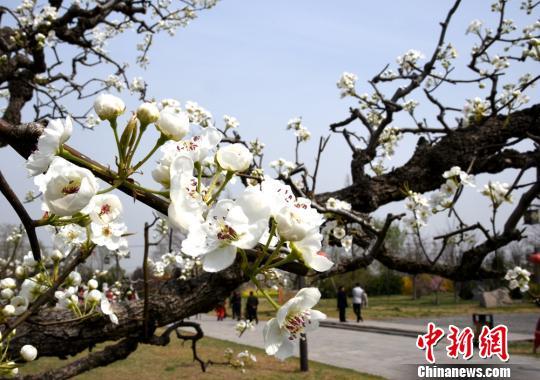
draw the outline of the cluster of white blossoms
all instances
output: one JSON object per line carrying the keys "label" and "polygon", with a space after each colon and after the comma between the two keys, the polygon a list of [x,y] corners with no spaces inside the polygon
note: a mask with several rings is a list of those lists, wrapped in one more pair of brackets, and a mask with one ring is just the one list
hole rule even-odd
{"label": "cluster of white blossoms", "polygon": [[161,277],[172,276],[178,270],[178,279],[184,280],[190,277],[194,268],[199,268],[202,266],[202,262],[198,259],[193,259],[190,257],[177,251],[169,252],[162,255],[159,261],[149,261],[152,272],[155,277]]}
{"label": "cluster of white blossoms", "polygon": [[441,65],[445,70],[449,70],[452,64],[452,60],[456,59],[458,57],[458,53],[455,47],[450,43],[448,43],[444,48],[440,50],[437,56],[437,60],[440,61]]}
{"label": "cluster of white blossoms", "polygon": [[454,166],[449,170],[444,172],[442,177],[446,179],[446,182],[441,185],[440,189],[431,195],[430,203],[432,208],[432,212],[436,213],[453,206],[453,199],[459,187],[464,186],[475,187],[474,180],[474,176],[470,175],[458,166]]}
{"label": "cluster of white blossoms", "polygon": [[509,67],[511,65],[510,64],[507,57],[501,57],[497,55],[494,55],[491,60],[491,66],[492,64],[495,71],[503,70]]}
{"label": "cluster of white blossoms", "polygon": [[508,183],[502,183],[498,181],[494,182],[490,182],[484,186],[484,187],[481,191],[481,193],[489,198],[492,202],[492,206],[496,208],[500,206],[504,202],[512,203],[512,195],[508,193],[510,189]]}
{"label": "cluster of white blossoms", "polygon": [[302,124],[302,118],[300,117],[295,117],[297,118],[290,119],[288,122],[287,126],[287,130],[293,130],[295,135],[297,138],[297,140],[301,142],[309,140],[311,136],[311,134],[307,128]]}
{"label": "cluster of white blossoms", "polygon": [[258,274],[257,274],[256,278],[263,287],[271,289],[276,291],[281,287],[286,287],[288,284],[288,279],[284,276],[283,272],[275,268],[272,268],[267,270],[262,271]]}
{"label": "cluster of white blossoms", "polygon": [[496,100],[498,104],[503,107],[507,107],[510,109],[516,109],[521,106],[528,103],[530,99],[526,94],[523,94],[516,84],[510,83],[503,86],[503,91],[500,92]]}
{"label": "cluster of white blossoms", "polygon": [[279,158],[279,159],[271,161],[269,164],[270,167],[276,170],[277,174],[286,177],[288,177],[291,171],[295,169],[298,166],[293,162],[289,161],[282,158]]}
{"label": "cluster of white blossoms", "polygon": [[412,212],[412,217],[404,220],[411,228],[416,229],[420,228],[426,225],[430,216],[437,213],[452,207],[456,193],[460,187],[475,187],[473,176],[464,171],[459,166],[455,166],[444,172],[442,176],[446,181],[441,185],[440,189],[432,193],[430,199],[421,194],[409,190],[406,202],[406,208]]}
{"label": "cluster of white blossoms", "polygon": [[337,84],[337,88],[341,90],[341,97],[343,98],[347,96],[353,96],[356,94],[355,89],[356,82],[358,79],[357,75],[352,73],[347,72],[343,72]]}
{"label": "cluster of white blossoms", "polygon": [[247,350],[241,351],[235,357],[234,352],[231,348],[227,348],[224,352],[224,357],[233,368],[238,369],[243,373],[245,373],[245,369],[250,365],[257,362],[256,356],[252,354]]}
{"label": "cluster of white blossoms", "polygon": [[325,207],[330,210],[339,210],[350,211],[352,208],[351,204],[347,202],[331,197],[325,202]]}
{"label": "cluster of white blossoms", "polygon": [[255,326],[253,322],[248,320],[241,320],[235,325],[235,329],[239,336],[243,335],[244,332],[249,331],[253,331],[255,330]]}
{"label": "cluster of white blossoms", "polygon": [[379,138],[379,145],[382,149],[386,158],[391,158],[395,153],[395,149],[399,140],[403,137],[399,129],[400,128],[388,127],[384,129]]}
{"label": "cluster of white blossoms", "polygon": [[514,268],[508,270],[504,278],[505,280],[510,281],[508,285],[511,290],[519,288],[521,292],[525,292],[529,290],[530,272],[518,266]]}
{"label": "cluster of white blossoms", "polygon": [[208,127],[214,124],[213,123],[212,114],[208,111],[202,107],[197,104],[196,102],[188,101],[185,106],[187,112],[191,123],[200,125],[202,127]]}
{"label": "cluster of white blossoms", "polygon": [[118,92],[120,92],[125,88],[125,84],[119,76],[112,74],[111,74],[104,81],[106,86],[109,87],[115,88]]}
{"label": "cluster of white blossoms", "polygon": [[[158,103],[142,103],[121,131],[118,119],[125,111],[125,104],[121,99],[109,94],[101,94],[94,101],[94,111],[99,119],[108,123],[113,131],[118,150],[116,161],[119,175],[111,180],[112,186],[101,191],[98,180],[88,168],[95,168],[63,146],[72,134],[71,119],[51,121],[43,131],[35,151],[30,156],[27,166],[42,194],[44,215],[39,222],[54,230],[54,251],[37,264],[29,253],[19,271],[25,278],[18,293],[12,289],[12,284],[6,281],[4,315],[19,315],[38,297],[52,287],[56,278],[48,272],[57,273],[63,260],[75,249],[90,250],[95,246],[102,246],[119,255],[127,250],[127,228],[121,220],[123,208],[119,198],[110,192],[120,185],[148,190],[129,178],[158,151],[161,156],[152,171],[152,178],[163,188],[150,191],[170,202],[167,213],[168,225],[186,236],[179,252],[168,252],[150,266],[156,276],[179,275],[186,278],[195,266],[209,272],[221,271],[232,265],[239,255],[242,261],[241,266],[255,283],[284,282],[275,267],[296,260],[317,271],[326,271],[334,265],[321,250],[322,242],[321,228],[326,219],[312,205],[309,199],[295,196],[291,188],[281,181],[263,175],[262,171],[255,173],[254,153],[261,155],[262,144],[252,144],[253,153],[242,143],[222,144],[224,133],[214,127],[210,113],[190,101],[183,109],[175,99],[165,99]],[[99,284],[95,278],[82,285],[78,272],[72,272],[55,294],[58,308],[69,309],[80,319],[96,312],[109,316],[113,323],[119,322],[106,296],[98,288]],[[325,315],[308,311],[321,297],[315,289],[303,289],[278,312],[279,336],[287,336],[286,347],[309,325],[313,326]],[[142,135],[152,123],[160,135],[151,151],[138,164],[131,163]],[[239,176],[250,172],[258,177],[233,198],[227,187]],[[265,334],[268,346],[277,347],[282,345],[275,342],[275,322],[271,321]],[[310,135],[298,119],[289,124],[302,141]],[[350,204],[330,199],[327,204],[336,209],[350,210]],[[281,172],[285,167],[289,172],[295,165],[283,160],[273,165]],[[224,131],[239,126],[236,119],[226,116]],[[247,255],[258,255],[257,266],[251,267]],[[352,245],[352,240],[340,235],[337,230],[346,247]],[[278,356],[283,357],[290,352],[283,347]]]}
{"label": "cluster of white blossoms", "polygon": [[402,55],[397,57],[396,61],[399,66],[399,70],[405,74],[411,73],[417,66],[418,61],[426,57],[420,52],[413,49],[409,49],[406,53]]}
{"label": "cluster of white blossoms", "polygon": [[262,156],[265,145],[265,144],[259,141],[259,139],[255,139],[257,140],[254,140],[249,143],[249,147],[250,151],[253,155],[254,156]]}
{"label": "cluster of white blossoms", "polygon": [[406,208],[412,212],[412,217],[405,219],[406,223],[413,229],[417,229],[426,225],[428,220],[432,213],[432,209],[428,200],[425,196],[419,193],[409,190],[407,194],[406,203],[405,202]]}
{"label": "cluster of white blossoms", "polygon": [[331,240],[338,240],[346,253],[350,252],[352,248],[353,238],[351,235],[347,235],[346,227],[336,220],[332,220],[325,223],[323,227],[321,232],[323,236],[323,242],[325,246],[329,244]]}
{"label": "cluster of white blossoms", "polygon": [[464,107],[463,108],[463,112],[465,124],[466,126],[470,123],[477,123],[482,121],[485,117],[489,116],[490,112],[490,106],[489,102],[478,97],[472,99],[467,99]]}
{"label": "cluster of white blossoms", "polygon": [[64,284],[63,289],[55,291],[55,297],[57,301],[56,308],[61,309],[70,310],[76,317],[81,318],[91,315],[99,310],[104,315],[108,316],[113,324],[118,324],[118,319],[109,301],[104,293],[98,290],[99,284],[95,278],[90,279],[86,284],[82,284],[82,278],[78,272],[71,272],[68,278]]}

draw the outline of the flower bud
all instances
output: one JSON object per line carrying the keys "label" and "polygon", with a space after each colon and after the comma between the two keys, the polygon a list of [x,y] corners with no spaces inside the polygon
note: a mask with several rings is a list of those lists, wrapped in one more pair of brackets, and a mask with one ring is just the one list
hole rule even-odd
{"label": "flower bud", "polygon": [[101,120],[107,120],[111,121],[114,120],[123,113],[125,109],[125,105],[123,101],[119,98],[109,94],[100,94],[96,99],[94,103],[94,109],[96,113]]}
{"label": "flower bud", "polygon": [[235,143],[224,147],[219,149],[216,154],[216,160],[220,167],[225,170],[230,171],[242,172],[248,169],[251,163],[253,156],[249,149],[243,145],[239,143]]}
{"label": "flower bud", "polygon": [[99,290],[93,289],[88,293],[87,298],[89,302],[96,303],[100,301],[102,296],[101,292]]}
{"label": "flower bud", "polygon": [[155,124],[156,126],[162,134],[175,141],[179,141],[188,133],[189,129],[189,118],[186,112],[176,112],[170,108],[166,108],[161,111],[159,118]]}
{"label": "flower bud", "polygon": [[64,256],[63,255],[61,251],[57,249],[54,249],[51,255],[51,259],[54,261],[58,261],[62,260]]}
{"label": "flower bud", "polygon": [[12,289],[8,288],[1,290],[0,294],[3,299],[7,299],[7,300],[11,299],[14,295],[14,291]]}
{"label": "flower bud", "polygon": [[34,346],[30,345],[25,345],[21,348],[20,353],[23,359],[28,362],[33,361],[37,356],[37,350]]}
{"label": "flower bud", "polygon": [[0,286],[1,288],[5,288],[14,289],[16,286],[16,281],[12,278],[8,277],[1,280],[0,281]]}
{"label": "flower bud", "polygon": [[12,316],[15,314],[15,308],[13,305],[9,304],[7,305],[5,305],[2,311],[3,315],[7,317]]}
{"label": "flower bud", "polygon": [[138,107],[137,112],[137,117],[142,125],[146,125],[154,123],[158,120],[160,116],[160,112],[155,103],[143,103]]}
{"label": "flower bud", "polygon": [[98,282],[94,279],[92,279],[88,281],[88,287],[91,289],[97,289],[98,287]]}

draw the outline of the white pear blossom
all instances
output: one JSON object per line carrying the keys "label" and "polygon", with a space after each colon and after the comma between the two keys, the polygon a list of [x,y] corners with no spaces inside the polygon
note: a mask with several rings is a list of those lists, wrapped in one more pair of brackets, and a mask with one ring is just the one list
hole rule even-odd
{"label": "white pear blossom", "polygon": [[341,239],[341,246],[344,248],[345,252],[350,252],[352,248],[353,242],[353,237],[349,235],[348,235]]}
{"label": "white pear blossom", "polygon": [[63,290],[57,290],[55,293],[55,297],[57,300],[55,308],[65,310],[63,309],[71,310],[78,305],[79,301],[77,294],[77,287],[71,286]]}
{"label": "white pear blossom", "polygon": [[43,193],[44,197],[44,206],[52,213],[61,216],[70,216],[80,211],[87,206],[92,198],[96,193],[98,189],[98,184],[96,179],[92,173],[88,170],[77,166],[60,157],[55,157],[46,174],[36,177],[35,182]]}
{"label": "white pear blossom", "polygon": [[223,119],[225,123],[225,129],[237,129],[240,124],[238,120],[234,117],[228,115],[224,115],[223,118]]}
{"label": "white pear blossom", "polygon": [[489,102],[485,101],[478,97],[472,99],[467,99],[465,105],[463,109],[464,118],[466,123],[473,122],[479,122],[490,114]]}
{"label": "white pear blossom", "polygon": [[210,155],[222,138],[222,133],[213,127],[208,127],[199,135],[194,135],[190,140],[168,141],[159,149],[162,153],[162,157],[159,161],[157,167],[152,171],[152,175],[155,181],[161,184],[166,188],[170,188],[170,181],[173,174],[170,169],[172,161],[178,156],[181,155],[190,157],[195,164],[195,162],[202,163]]}
{"label": "white pear blossom", "polygon": [[135,92],[143,92],[145,89],[146,88],[146,84],[143,78],[141,77],[134,77],[131,82],[130,85],[130,90],[132,93]]}
{"label": "white pear blossom", "polygon": [[275,169],[276,170],[278,174],[283,176],[288,177],[291,171],[295,169],[297,165],[293,162],[280,158],[278,159],[270,162],[269,165],[270,167]]}
{"label": "white pear blossom", "polygon": [[115,120],[119,116],[125,111],[125,105],[123,101],[119,98],[110,94],[101,94],[95,99],[94,106],[94,110],[98,116],[102,120]]}
{"label": "white pear blossom", "polygon": [[473,33],[473,34],[477,34],[479,33],[482,26],[482,21],[476,19],[472,21],[471,22],[466,30],[466,34]]}
{"label": "white pear blossom", "polygon": [[[255,220],[253,216],[257,216],[257,205],[251,205],[252,209],[242,207],[231,200],[219,200],[211,210],[203,223],[194,223],[190,228],[187,238],[182,243],[182,251],[193,258],[202,256],[203,270],[210,272],[216,272],[226,268],[232,264],[236,257],[237,248],[246,249],[253,248],[258,242],[263,233],[267,229],[268,219]],[[246,204],[251,203],[246,200]]]}
{"label": "white pear blossom", "polygon": [[216,160],[220,167],[225,170],[229,171],[242,172],[248,169],[253,159],[252,153],[244,145],[239,143],[235,143],[226,146],[219,149],[216,154]]}
{"label": "white pear blossom", "polygon": [[350,211],[352,208],[351,204],[347,202],[336,199],[332,197],[331,197],[326,201],[325,206],[327,209],[335,210],[339,210]]}
{"label": "white pear blossom", "polygon": [[108,316],[110,320],[113,324],[117,324],[119,323],[118,318],[115,313],[114,314],[113,308],[108,299],[102,294],[101,296],[100,307],[101,311],[103,314]]}
{"label": "white pear blossom", "polygon": [[397,57],[397,62],[400,66],[400,69],[406,73],[410,73],[417,65],[417,61],[426,57],[420,52],[414,49],[410,49],[403,55]]}
{"label": "white pear blossom", "polygon": [[185,155],[179,155],[173,161],[170,168],[171,176],[170,182],[171,184],[170,196],[171,202],[168,209],[168,215],[170,223],[175,227],[183,231],[187,232],[194,223],[202,223],[204,219],[203,214],[207,211],[207,206],[203,199],[204,187],[200,184],[203,191],[197,192],[197,178],[193,177],[194,164],[193,160],[189,157]]}
{"label": "white pear blossom", "polygon": [[337,88],[341,90],[341,96],[342,98],[350,95],[354,95],[355,93],[355,88],[356,82],[358,79],[357,75],[347,72],[343,72],[339,80],[336,85],[337,85]]}
{"label": "white pear blossom", "polygon": [[468,185],[472,187],[475,187],[474,182],[474,176],[470,175],[466,172],[462,170],[459,166],[454,166],[449,170],[444,172],[443,174],[443,178],[460,180],[459,181],[460,183],[464,185]]}
{"label": "white pear blossom", "polygon": [[92,236],[92,242],[99,246],[104,246],[108,249],[112,251],[119,249],[125,243],[125,239],[123,236],[127,231],[127,226],[123,223],[113,222],[106,224],[96,223],[92,222],[90,226],[91,226]]}
{"label": "white pear blossom", "polygon": [[178,141],[185,137],[189,131],[189,126],[190,122],[189,119],[188,114],[182,111],[178,111],[168,107],[161,111],[158,119],[155,124],[161,133],[166,136],[171,140]]}
{"label": "white pear blossom", "polygon": [[33,176],[46,172],[62,144],[64,144],[70,137],[72,133],[72,121],[69,116],[63,121],[59,119],[51,120],[48,125],[44,129],[38,140],[37,149],[30,155],[26,164],[27,169],[30,175]]}
{"label": "white pear blossom", "polygon": [[69,253],[69,252],[74,246],[78,246],[86,241],[87,237],[85,228],[76,224],[71,224],[64,226],[60,227],[57,231],[53,229],[56,232],[53,237],[54,246],[65,254]]}
{"label": "white pear blossom", "polygon": [[105,80],[105,82],[106,86],[115,88],[118,92],[120,92],[124,89],[125,85],[121,78],[117,75],[111,74]]}
{"label": "white pear blossom", "polygon": [[508,184],[496,181],[494,182],[490,182],[486,185],[484,187],[481,193],[489,198],[492,202],[495,207],[499,206],[504,202],[512,203],[512,195],[508,193],[510,188]]}
{"label": "white pear blossom", "polygon": [[306,198],[299,198],[295,201],[284,206],[275,216],[277,224],[277,231],[281,238],[287,241],[299,241],[303,239],[314,229],[318,229],[324,220],[321,214],[311,207],[311,201]]}
{"label": "white pear blossom", "polygon": [[325,252],[321,251],[322,245],[321,243],[322,239],[322,234],[318,233],[318,229],[314,229],[308,233],[304,239],[290,244],[294,251],[300,254],[302,261],[309,267],[319,272],[323,272],[328,270],[335,264],[327,257]]}
{"label": "white pear blossom", "polygon": [[70,286],[72,286],[76,287],[80,285],[82,281],[82,277],[81,277],[80,273],[74,271],[69,274],[67,282]]}
{"label": "white pear blossom", "polygon": [[336,226],[332,231],[333,236],[337,239],[342,239],[345,237],[346,233],[345,229],[341,226]]}
{"label": "white pear blossom", "polygon": [[252,321],[246,320],[241,320],[236,324],[235,329],[239,336],[240,336],[245,332],[249,330],[250,331],[251,331],[255,330],[255,326]]}
{"label": "white pear blossom", "polygon": [[[13,297],[10,302],[10,305],[13,306],[13,315],[18,316],[24,313],[28,308],[28,307],[30,300],[24,296],[23,295],[20,295]],[[36,295],[36,297],[31,298],[34,299],[38,296]]]}
{"label": "white pear blossom", "polygon": [[111,194],[100,194],[93,197],[90,204],[89,209],[89,215],[91,219],[94,223],[103,224],[107,224],[117,220],[122,213],[123,208],[120,200],[117,195]]}
{"label": "white pear blossom", "polygon": [[212,114],[202,107],[195,102],[191,101],[187,101],[185,107],[187,114],[188,112],[189,118],[191,123],[199,125],[204,128],[208,127],[212,125]]}
{"label": "white pear blossom", "polygon": [[525,269],[518,266],[514,268],[508,270],[504,278],[505,280],[509,281],[509,288],[514,289],[519,288],[522,293],[528,291],[530,278],[531,273]]}
{"label": "white pear blossom", "polygon": [[293,355],[295,345],[294,341],[303,333],[318,327],[319,321],[326,319],[326,315],[319,311],[311,309],[319,302],[321,296],[320,291],[316,288],[303,288],[292,298],[279,308],[276,317],[271,319],[266,325],[263,332],[265,344],[266,353],[270,355],[274,355],[281,360]]}

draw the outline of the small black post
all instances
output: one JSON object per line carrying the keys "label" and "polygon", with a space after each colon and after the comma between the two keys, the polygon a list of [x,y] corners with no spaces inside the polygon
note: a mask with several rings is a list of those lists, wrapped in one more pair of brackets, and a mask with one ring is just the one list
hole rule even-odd
{"label": "small black post", "polygon": [[[300,360],[300,370],[303,372],[309,372],[308,357],[308,350],[307,337],[305,333],[301,333],[299,342]],[[303,276],[298,276],[298,286],[301,290],[305,285],[305,280]]]}

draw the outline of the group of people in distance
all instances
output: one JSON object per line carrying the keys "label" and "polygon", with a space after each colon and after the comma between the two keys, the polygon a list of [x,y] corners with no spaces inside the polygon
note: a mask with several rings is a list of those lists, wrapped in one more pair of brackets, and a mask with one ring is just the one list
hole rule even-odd
{"label": "group of people in distance", "polygon": [[[363,320],[361,312],[362,312],[362,307],[367,307],[368,303],[367,294],[364,289],[362,289],[359,283],[356,283],[352,290],[352,301],[354,314],[355,314],[357,323]],[[340,322],[346,322],[346,308],[348,307],[348,303],[347,294],[344,286],[340,286],[337,295],[337,307],[339,311],[339,318]]]}
{"label": "group of people in distance", "polygon": [[[258,324],[258,317],[257,313],[258,307],[259,302],[257,296],[255,296],[253,291],[250,291],[248,296],[246,300],[245,309],[245,319],[249,321],[254,321]],[[232,319],[235,319],[239,321],[242,319],[242,297],[240,291],[234,291],[230,297],[229,302],[231,308],[232,314]],[[217,306],[215,310],[217,316],[217,320],[220,321],[224,320],[227,316],[225,301]]]}

